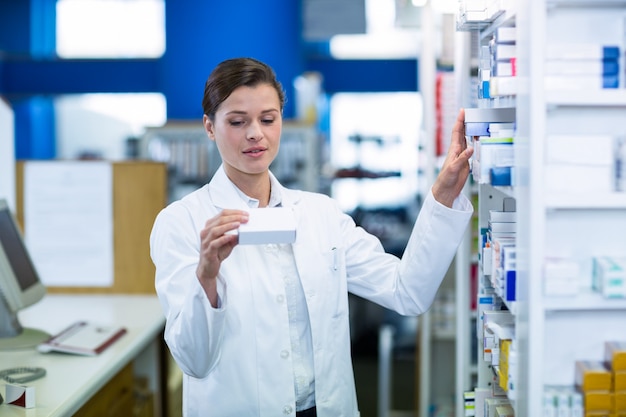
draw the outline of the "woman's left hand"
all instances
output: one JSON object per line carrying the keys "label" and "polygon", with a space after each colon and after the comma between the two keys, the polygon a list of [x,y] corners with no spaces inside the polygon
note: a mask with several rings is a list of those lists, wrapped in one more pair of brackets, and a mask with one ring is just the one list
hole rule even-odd
{"label": "woman's left hand", "polygon": [[469,160],[473,152],[473,147],[468,147],[465,135],[464,112],[462,108],[459,113],[453,129],[451,141],[446,158],[432,188],[432,192],[435,199],[442,204],[451,208],[453,203],[462,190],[466,182],[470,172],[470,167]]}

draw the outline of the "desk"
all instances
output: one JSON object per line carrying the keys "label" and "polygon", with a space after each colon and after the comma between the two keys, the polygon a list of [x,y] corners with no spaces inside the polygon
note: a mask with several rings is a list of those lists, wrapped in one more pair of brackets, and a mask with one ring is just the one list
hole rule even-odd
{"label": "desk", "polygon": [[[161,415],[162,378],[161,359],[161,339],[165,321],[157,296],[145,295],[70,295],[48,294],[38,303],[20,312],[18,317],[23,327],[37,328],[54,335],[78,320],[92,321],[104,325],[124,325],[128,331],[125,335],[98,356],[88,357],[54,353],[40,354],[35,349],[4,352],[0,352],[0,370],[19,366],[44,367],[48,373],[44,378],[26,384],[35,387],[36,408],[27,409],[5,404],[0,405],[0,417],[54,417],[67,417],[73,415],[121,371],[131,364],[134,375],[147,378],[149,390],[154,394],[154,408],[156,417]],[[0,381],[1,391],[4,395],[4,381]]]}

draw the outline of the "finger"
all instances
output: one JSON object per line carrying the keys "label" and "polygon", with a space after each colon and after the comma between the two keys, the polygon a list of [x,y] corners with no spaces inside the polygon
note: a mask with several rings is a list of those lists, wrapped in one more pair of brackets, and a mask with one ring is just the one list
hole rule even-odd
{"label": "finger", "polygon": [[465,114],[464,109],[460,109],[455,122],[453,129],[453,140],[461,138],[465,139]]}
{"label": "finger", "polygon": [[465,122],[464,124],[465,116],[464,109],[461,109],[458,114],[457,118],[453,127],[450,141],[449,154],[450,152],[455,159],[467,147],[467,142],[465,134]]}
{"label": "finger", "polygon": [[205,229],[209,229],[234,222],[245,223],[248,221],[249,215],[247,212],[238,210],[231,210],[227,211],[225,210],[213,218],[207,220],[205,224]]}
{"label": "finger", "polygon": [[216,239],[207,242],[206,246],[203,245],[203,249],[201,253],[202,258],[206,259],[207,261],[216,260],[220,262],[224,260],[230,253],[232,249],[238,242],[238,237],[235,235],[223,235]]}
{"label": "finger", "polygon": [[220,215],[248,215],[248,212],[243,210],[233,209],[225,209],[220,212]]}
{"label": "finger", "polygon": [[208,236],[209,241],[214,241],[219,239],[225,236],[237,236],[233,234],[227,232],[238,229],[242,223],[238,221],[232,221],[227,223],[221,224],[208,229],[207,238]]}
{"label": "finger", "polygon": [[221,236],[215,240],[211,244],[211,249],[215,249],[219,253],[225,249],[231,250],[238,242],[238,236],[235,234],[226,234]]}
{"label": "finger", "polygon": [[467,146],[466,144],[466,148],[463,151],[458,154],[457,159],[468,160],[470,159],[473,154],[474,148],[471,146]]}
{"label": "finger", "polygon": [[249,212],[241,210],[225,209],[216,217],[219,219],[227,221],[233,221],[234,218],[238,221],[246,222],[249,217]]}

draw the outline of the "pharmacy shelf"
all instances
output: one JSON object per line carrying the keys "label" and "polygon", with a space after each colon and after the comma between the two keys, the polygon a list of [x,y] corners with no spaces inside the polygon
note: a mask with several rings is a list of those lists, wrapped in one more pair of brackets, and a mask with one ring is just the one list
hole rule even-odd
{"label": "pharmacy shelf", "polygon": [[585,7],[590,8],[596,8],[601,7],[605,8],[616,7],[620,8],[622,7],[626,7],[626,0],[546,0],[546,6],[551,7],[570,7],[581,8]]}
{"label": "pharmacy shelf", "polygon": [[583,195],[579,195],[551,193],[545,196],[545,203],[546,209],[559,210],[626,210],[626,193],[595,194],[591,193],[587,193]]}
{"label": "pharmacy shelf", "polygon": [[475,21],[469,20],[464,16],[460,16],[457,22],[457,30],[462,31],[480,30],[484,33],[491,33],[495,27],[506,25],[513,24],[515,20],[515,10],[502,10],[493,15],[490,19],[482,21]]}
{"label": "pharmacy shelf", "polygon": [[544,309],[547,311],[604,311],[608,312],[615,311],[626,311],[626,299],[608,299],[594,292],[584,292],[573,297],[548,297],[544,298]]}
{"label": "pharmacy shelf", "polygon": [[[501,27],[515,25],[517,29],[517,96],[505,99],[516,107],[514,187],[491,187],[482,185],[479,194],[479,230],[486,226],[486,212],[505,198],[515,198],[518,213],[516,234],[517,260],[517,302],[504,304],[513,314],[515,322],[515,344],[517,348],[517,373],[514,379],[515,393],[509,393],[517,416],[544,416],[544,395],[547,387],[553,385],[574,385],[575,360],[603,360],[604,342],[612,340],[624,340],[623,325],[626,319],[626,298],[607,298],[593,290],[593,258],[600,256],[625,256],[626,248],[623,232],[626,228],[626,192],[599,192],[613,185],[603,184],[580,191],[583,184],[548,183],[547,144],[551,137],[559,135],[610,135],[616,138],[624,135],[623,122],[626,118],[626,83],[624,79],[626,0],[510,0],[511,6],[493,21],[465,26],[463,21],[457,22],[457,29],[478,32],[476,37],[482,45]],[[545,86],[546,45],[555,43],[614,45],[620,48],[619,89],[577,89],[577,85],[562,85],[569,91],[553,91],[557,84]],[[570,296],[549,296],[544,294],[545,266],[547,259],[562,259],[580,266],[576,292]],[[492,368],[479,358],[477,369],[480,389],[493,383]],[[480,102],[478,107],[503,107],[502,100]],[[588,153],[598,149],[590,144]]]}
{"label": "pharmacy shelf", "polygon": [[626,89],[607,89],[604,90],[572,92],[552,91],[546,93],[546,104],[549,106],[575,106],[579,107],[600,106],[605,107],[622,106],[626,106]]}

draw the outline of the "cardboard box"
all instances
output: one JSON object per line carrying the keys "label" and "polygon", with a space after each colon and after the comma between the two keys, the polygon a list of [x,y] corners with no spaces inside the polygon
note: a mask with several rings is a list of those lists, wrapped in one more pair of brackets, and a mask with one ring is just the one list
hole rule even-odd
{"label": "cardboard box", "polygon": [[613,375],[614,379],[614,391],[618,392],[619,391],[626,393],[626,371],[615,371]]}
{"label": "cardboard box", "polygon": [[614,394],[614,412],[618,414],[626,414],[626,391],[616,391]]}
{"label": "cardboard box", "polygon": [[614,407],[614,393],[607,391],[589,391],[587,392],[583,392],[584,403],[586,412],[591,411],[611,411]]}
{"label": "cardboard box", "polygon": [[600,293],[606,298],[626,298],[626,258],[620,257],[621,258],[606,256],[593,258],[592,288]]}
{"label": "cardboard box", "polygon": [[281,207],[265,208],[249,209],[249,221],[238,228],[239,229],[231,233],[238,233],[238,242],[243,245],[250,244],[287,244],[295,242],[296,236],[296,222],[294,213],[291,208]]}
{"label": "cardboard box", "polygon": [[[577,360],[575,366],[575,384],[585,393],[593,391],[611,391],[613,386],[612,383],[612,373],[606,367],[602,361],[586,360]],[[601,409],[608,409],[609,407]]]}
{"label": "cardboard box", "polygon": [[607,364],[614,372],[621,371],[626,371],[626,341],[606,341],[605,344],[605,360]]}

